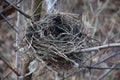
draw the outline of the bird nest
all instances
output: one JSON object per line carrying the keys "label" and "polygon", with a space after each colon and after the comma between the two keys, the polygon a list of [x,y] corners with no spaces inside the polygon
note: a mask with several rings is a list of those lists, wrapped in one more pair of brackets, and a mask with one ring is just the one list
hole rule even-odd
{"label": "bird nest", "polygon": [[95,45],[92,44],[94,44],[87,35],[86,31],[85,33],[85,29],[83,26],[82,22],[81,22],[74,17],[69,15],[63,14],[48,14],[43,17],[38,21],[33,23],[33,25],[32,25],[27,28],[25,36],[28,44],[32,47],[37,55],[37,57],[43,61],[44,61],[45,64],[50,67],[54,70],[58,71],[59,70],[69,70],[74,68],[77,67],[88,65],[86,62],[87,58],[88,58],[88,54],[86,53],[81,53],[80,50],[84,48],[87,48]]}

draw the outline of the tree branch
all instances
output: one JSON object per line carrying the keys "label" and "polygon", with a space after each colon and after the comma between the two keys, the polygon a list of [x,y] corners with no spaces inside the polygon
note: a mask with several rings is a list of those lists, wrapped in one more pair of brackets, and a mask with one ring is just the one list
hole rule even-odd
{"label": "tree branch", "polygon": [[103,49],[116,47],[120,47],[120,43],[110,43],[112,44],[108,44],[100,46],[92,47],[93,48],[82,49],[81,52],[86,52],[95,51]]}
{"label": "tree branch", "polygon": [[84,52],[82,53],[87,52],[96,51],[108,48],[120,47],[120,43],[110,43],[112,44],[108,44],[99,46],[89,48],[78,50],[72,51],[67,54],[76,53]]}

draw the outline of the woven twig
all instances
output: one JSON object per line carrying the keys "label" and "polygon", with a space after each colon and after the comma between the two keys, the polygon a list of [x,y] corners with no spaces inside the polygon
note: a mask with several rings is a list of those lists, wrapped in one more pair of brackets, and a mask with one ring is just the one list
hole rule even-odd
{"label": "woven twig", "polygon": [[[34,24],[33,25],[28,27],[25,36],[25,38],[28,44],[31,45],[32,48],[34,48],[35,52],[38,56],[39,58],[45,62],[47,66],[49,66],[54,70],[68,70],[77,67],[88,65],[87,61],[85,64],[85,62],[89,56],[88,54],[84,53],[75,53],[76,51],[80,51],[82,49],[92,47],[96,45],[92,39],[88,37],[86,32],[85,31],[84,25],[79,20],[75,19],[75,17],[69,15],[61,14],[51,14],[44,16],[40,21],[32,23]],[[69,54],[70,52],[74,52],[74,53]]]}

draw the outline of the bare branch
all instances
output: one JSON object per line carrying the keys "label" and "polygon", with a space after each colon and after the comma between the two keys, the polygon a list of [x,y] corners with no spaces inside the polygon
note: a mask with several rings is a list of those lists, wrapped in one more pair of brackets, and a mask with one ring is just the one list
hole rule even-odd
{"label": "bare branch", "polygon": [[116,47],[120,47],[120,43],[110,43],[112,44],[108,44],[100,46],[92,47],[93,48],[82,49],[81,52],[85,52],[96,51],[103,49]]}
{"label": "bare branch", "polygon": [[5,0],[6,3],[10,5],[12,6],[10,7],[12,7],[18,11],[23,15],[29,19],[32,17],[22,11],[17,7],[15,5],[11,5],[11,3],[7,0]]}
{"label": "bare branch", "polygon": [[[104,72],[98,79],[98,80],[102,80],[114,69],[109,69],[109,70]],[[116,65],[115,63],[111,68],[116,68],[120,63],[119,61]]]}
{"label": "bare branch", "polygon": [[1,55],[0,58],[12,71],[18,76],[20,76],[20,74],[16,71],[14,71],[16,70],[12,68],[9,64],[4,58],[5,57]]}
{"label": "bare branch", "polygon": [[19,34],[19,33],[9,21],[4,15],[0,13],[0,15],[9,25],[15,32]]}

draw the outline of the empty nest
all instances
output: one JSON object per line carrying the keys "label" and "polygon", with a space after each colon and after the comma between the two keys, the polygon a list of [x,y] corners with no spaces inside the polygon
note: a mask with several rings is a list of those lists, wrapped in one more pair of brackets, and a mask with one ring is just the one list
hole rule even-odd
{"label": "empty nest", "polygon": [[89,47],[94,46],[93,43],[87,35],[85,31],[84,25],[78,20],[74,17],[69,15],[63,14],[48,14],[43,17],[38,21],[33,23],[33,25],[29,26],[26,31],[25,37],[28,44],[32,47],[39,58],[40,59],[48,66],[52,68],[54,70],[58,71],[65,70],[69,70],[74,68],[77,67],[77,68],[83,66],[88,65],[86,62],[88,58],[88,54],[86,53],[81,53],[80,50],[84,48],[88,48]]}

